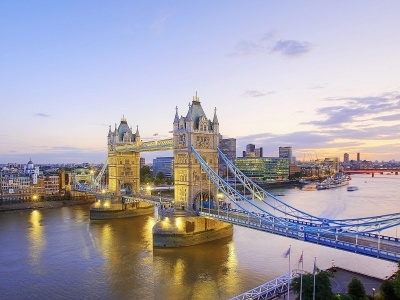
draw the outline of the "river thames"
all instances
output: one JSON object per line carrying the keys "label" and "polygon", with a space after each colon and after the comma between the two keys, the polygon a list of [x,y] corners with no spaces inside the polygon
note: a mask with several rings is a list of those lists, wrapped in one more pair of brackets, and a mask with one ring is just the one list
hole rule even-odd
{"label": "river thames", "polygon": [[[0,214],[0,299],[198,299],[227,299],[259,285],[288,272],[289,262],[282,254],[291,246],[291,269],[296,269],[302,251],[304,251],[304,269],[311,272],[315,256],[318,269],[331,268],[333,259],[335,265],[384,279],[398,269],[396,264],[347,252],[236,226],[233,237],[201,245],[175,249],[152,249],[152,228],[156,220],[154,215],[118,220],[94,221],[89,220],[89,205],[42,210],[34,210],[14,212],[4,212]],[[272,194],[284,194],[280,198],[295,207],[312,214],[328,218],[352,218],[386,214],[400,211],[398,188],[400,184],[400,175],[353,175],[350,184],[359,186],[359,190],[349,193],[345,187],[319,191],[306,191],[292,187],[269,190]],[[387,234],[397,237],[397,228],[393,228]]]}

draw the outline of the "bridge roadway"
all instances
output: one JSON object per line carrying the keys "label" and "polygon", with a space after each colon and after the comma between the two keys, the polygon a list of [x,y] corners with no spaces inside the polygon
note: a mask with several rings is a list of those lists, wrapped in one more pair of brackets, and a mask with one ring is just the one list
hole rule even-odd
{"label": "bridge roadway", "polygon": [[[198,212],[200,216],[233,224],[284,236],[339,249],[360,254],[394,262],[400,261],[400,242],[398,238],[390,237],[374,234],[364,233],[360,233],[356,236],[354,232],[342,232],[338,234],[332,233],[317,234],[310,232],[297,230],[293,228],[288,228],[281,225],[274,224],[271,217],[267,217],[264,222],[261,220],[244,211],[223,209],[210,209],[206,208]],[[299,223],[295,220],[285,219],[297,224]],[[301,224],[312,226],[314,225],[302,223]]]}

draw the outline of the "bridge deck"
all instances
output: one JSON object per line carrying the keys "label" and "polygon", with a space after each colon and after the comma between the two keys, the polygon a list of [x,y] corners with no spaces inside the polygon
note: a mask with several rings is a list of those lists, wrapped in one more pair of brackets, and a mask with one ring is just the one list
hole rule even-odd
{"label": "bridge deck", "polygon": [[322,245],[356,253],[364,255],[378,258],[394,262],[400,261],[400,243],[399,239],[369,234],[362,234],[358,235],[342,233],[337,235],[334,233],[317,234],[284,227],[277,225],[265,222],[250,215],[243,212],[239,212],[219,210],[206,209],[198,213],[200,216],[233,224],[284,236]]}

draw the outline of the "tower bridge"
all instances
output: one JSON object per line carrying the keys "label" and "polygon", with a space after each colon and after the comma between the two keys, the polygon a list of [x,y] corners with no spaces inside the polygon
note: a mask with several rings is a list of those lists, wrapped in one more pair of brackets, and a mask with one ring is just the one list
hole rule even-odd
{"label": "tower bridge", "polygon": [[[135,132],[128,125],[126,119],[122,118],[119,126],[112,131],[110,126],[107,138],[108,144],[108,156],[102,172],[108,167],[109,184],[108,188],[111,193],[118,196],[121,189],[129,190],[133,196],[123,196],[123,204],[119,201],[118,207],[109,214],[111,207],[98,202],[91,207],[91,218],[122,217],[127,210],[137,214],[152,213],[155,206],[169,208],[160,210],[161,220],[153,227],[153,245],[157,247],[177,247],[195,244],[232,235],[233,224],[247,227],[326,246],[397,262],[400,258],[400,241],[396,238],[383,235],[386,229],[400,225],[400,212],[386,215],[335,220],[313,215],[291,206],[267,192],[249,179],[219,150],[219,124],[215,108],[212,120],[207,118],[196,93],[185,117],[179,116],[177,107],[173,123],[173,138],[157,141],[141,142],[138,126]],[[174,197],[164,204],[156,197],[142,196],[140,189],[140,151],[174,150]],[[218,175],[218,162],[222,161],[241,187],[240,192]],[[98,184],[101,173],[93,183]]]}

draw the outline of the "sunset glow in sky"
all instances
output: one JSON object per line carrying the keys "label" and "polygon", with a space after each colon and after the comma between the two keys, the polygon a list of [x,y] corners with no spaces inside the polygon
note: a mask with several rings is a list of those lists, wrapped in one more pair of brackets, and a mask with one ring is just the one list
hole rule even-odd
{"label": "sunset glow in sky", "polygon": [[[363,160],[400,160],[400,1],[131,1],[22,1],[0,0],[0,113],[0,163],[16,162],[25,164],[30,158],[35,163],[101,163],[106,160],[108,125],[118,125],[123,115],[134,129],[138,125],[142,140],[161,139],[170,138],[176,105],[180,115],[185,115],[196,90],[207,117],[211,120],[216,106],[222,136],[237,138],[238,157],[249,142],[264,148],[264,156],[278,156],[278,146],[292,146],[294,156],[301,160],[336,156],[342,158],[346,151],[353,160],[359,151]],[[149,153],[144,155],[147,160],[172,153]]]}

